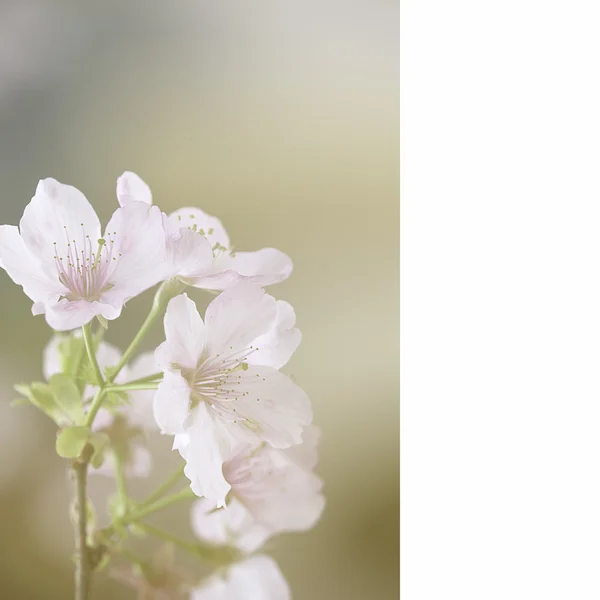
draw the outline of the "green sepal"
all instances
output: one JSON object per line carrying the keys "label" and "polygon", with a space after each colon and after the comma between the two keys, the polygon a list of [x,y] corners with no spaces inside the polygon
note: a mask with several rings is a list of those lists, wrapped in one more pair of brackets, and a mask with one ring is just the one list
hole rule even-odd
{"label": "green sepal", "polygon": [[81,453],[86,444],[90,438],[91,433],[88,427],[80,426],[73,426],[62,430],[59,434],[56,441],[56,450],[59,456],[66,458],[77,458]]}
{"label": "green sepal", "polygon": [[97,319],[100,325],[106,330],[108,329],[108,320],[104,317],[101,315],[97,315]]}
{"label": "green sepal", "polygon": [[94,446],[94,451],[90,460],[91,466],[97,469],[103,464],[105,458],[105,454],[110,445],[110,439],[108,435],[102,432],[92,432],[89,438],[89,442]]}
{"label": "green sepal", "polygon": [[84,389],[86,385],[98,386],[95,371],[86,355],[83,360],[78,375],[78,380],[80,384],[81,389]]}
{"label": "green sepal", "polygon": [[76,425],[82,423],[85,418],[85,415],[81,399],[81,395],[77,386],[73,380],[68,375],[62,374],[55,374],[50,378],[49,385],[51,391],[54,397],[55,402],[69,418],[71,422]]}
{"label": "green sepal", "polygon": [[94,572],[101,572],[109,563],[111,559],[109,552],[105,551],[104,551],[99,561],[96,565],[94,569]]}

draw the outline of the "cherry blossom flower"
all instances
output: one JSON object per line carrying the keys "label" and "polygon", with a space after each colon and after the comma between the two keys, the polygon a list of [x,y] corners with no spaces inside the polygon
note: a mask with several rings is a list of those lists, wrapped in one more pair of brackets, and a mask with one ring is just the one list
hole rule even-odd
{"label": "cherry blossom flower", "polygon": [[[118,452],[124,466],[126,475],[130,477],[147,477],[151,468],[151,457],[145,443],[145,432],[158,430],[152,411],[153,391],[132,391],[127,394],[127,403],[120,406],[118,411],[101,408],[96,415],[92,429],[106,434],[110,440],[112,451],[108,453],[103,464],[97,469],[92,468],[91,473],[110,476],[114,476],[115,471],[114,452]],[[116,378],[116,383],[124,383],[129,380],[147,376],[157,371],[153,352],[142,354],[128,366],[124,367]],[[67,336],[56,334],[50,341],[43,352],[43,371],[45,378],[49,380],[53,375],[62,372],[60,345]],[[101,370],[117,365],[121,357],[121,351],[113,345],[103,341],[97,346],[96,357]],[[97,390],[95,386],[87,385],[83,393],[84,402],[89,403]],[[80,337],[80,332],[75,332],[76,337]]]}
{"label": "cherry blossom flower", "polygon": [[191,591],[190,600],[291,600],[291,592],[289,586],[276,563],[271,557],[264,555],[258,555],[232,565],[223,573],[215,575],[206,580],[204,584]]}
{"label": "cherry blossom flower", "polygon": [[[214,290],[223,290],[234,283],[243,280],[249,280],[262,286],[267,286],[283,281],[289,277],[293,268],[291,259],[280,251],[273,248],[265,248],[252,252],[242,252],[234,251],[226,231],[219,219],[209,215],[197,208],[181,208],[165,218],[165,227],[167,234],[167,254],[172,266],[172,275],[181,278],[186,284],[199,288]],[[143,202],[152,205],[152,196],[149,186],[133,172],[126,172],[118,179],[117,194],[122,207],[134,202]]]}
{"label": "cherry blossom flower", "polygon": [[[154,399],[154,414],[161,431],[175,436],[174,446],[186,461],[185,473],[191,482],[191,488],[197,495],[210,498],[222,506],[231,486],[222,473],[222,465],[242,443],[256,445],[264,441],[277,448],[287,448],[302,441],[302,431],[312,422],[312,411],[308,397],[291,379],[277,370],[286,363],[297,347],[301,337],[294,332],[294,318],[289,305],[279,303],[256,284],[241,281],[215,298],[207,308],[204,322],[198,313],[195,304],[184,294],[173,298],[168,305],[164,321],[166,340],[156,351],[157,364],[165,372]],[[263,340],[263,346],[257,346],[257,340]]]}
{"label": "cherry blossom flower", "polygon": [[111,321],[119,316],[125,302],[165,278],[165,235],[160,210],[143,202],[130,202],[115,211],[102,237],[99,219],[87,199],[78,189],[49,178],[39,181],[34,197],[24,210],[19,227],[6,225],[0,226],[0,265],[34,302],[32,309],[33,314],[45,314],[49,326],[60,331],[74,329],[86,324],[97,315]]}
{"label": "cherry blossom flower", "polygon": [[312,472],[317,462],[317,445],[320,432],[314,425],[304,430],[302,444],[283,450],[276,449],[264,443],[256,447],[248,445],[241,447],[235,455],[223,464],[223,475],[231,487],[226,508],[216,510],[216,503],[205,498],[196,502],[192,510],[192,525],[197,535],[214,543],[234,545],[246,552],[255,551],[273,534],[289,531],[303,531],[312,528],[320,516],[324,507],[324,499],[321,493],[322,481]]}

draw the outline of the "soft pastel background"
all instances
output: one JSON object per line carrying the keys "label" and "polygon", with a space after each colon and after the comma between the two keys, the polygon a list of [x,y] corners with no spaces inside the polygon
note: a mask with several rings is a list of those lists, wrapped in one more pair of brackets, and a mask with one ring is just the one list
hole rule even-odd
{"label": "soft pastel background", "polygon": [[[156,202],[166,211],[193,204],[221,218],[239,250],[274,246],[294,257],[294,277],[270,291],[294,304],[305,340],[286,370],[308,391],[324,435],[319,471],[325,481],[328,504],[320,525],[308,534],[282,536],[271,547],[298,600],[394,598],[398,597],[398,243],[397,2],[390,0],[215,0],[66,2],[35,0],[0,0],[0,223],[16,224],[40,177],[51,176],[81,188],[105,221],[115,206],[115,179],[124,170],[134,170],[151,184]],[[71,598],[72,536],[67,511],[70,492],[64,463],[54,455],[54,426],[30,407],[10,408],[13,383],[40,378],[40,354],[51,333],[41,317],[31,317],[30,302],[2,271],[0,274],[0,598],[50,600]],[[123,346],[138,327],[150,302],[150,293],[129,303],[121,321],[111,324],[107,339]],[[156,441],[157,471],[154,480],[132,487],[139,498],[170,471],[177,459],[161,439]],[[94,584],[94,599],[127,599],[135,596],[102,573]],[[156,522],[186,535],[187,509],[166,510]],[[109,482],[94,480],[91,489],[99,509],[110,488]],[[158,327],[146,344],[147,350],[162,339]],[[194,294],[203,306],[207,297]]]}

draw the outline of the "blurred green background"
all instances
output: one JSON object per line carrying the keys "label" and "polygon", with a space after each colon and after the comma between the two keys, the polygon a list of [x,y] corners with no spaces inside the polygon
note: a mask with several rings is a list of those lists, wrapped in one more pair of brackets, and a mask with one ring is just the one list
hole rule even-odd
{"label": "blurred green background", "polygon": [[[82,189],[105,222],[116,206],[115,181],[124,170],[134,170],[151,185],[155,200],[165,212],[194,204],[222,219],[237,249],[280,248],[293,258],[296,270],[290,280],[269,289],[274,295],[293,303],[305,339],[286,369],[309,392],[323,436],[319,473],[324,479],[328,504],[321,523],[311,532],[280,537],[270,545],[298,600],[398,598],[398,159],[397,4],[394,0],[138,1],[71,2],[32,0],[0,0],[0,223],[17,224],[41,177],[51,176]],[[54,427],[29,407],[10,408],[13,383],[41,378],[41,351],[51,335],[42,317],[31,317],[31,301],[0,271],[0,555],[0,599],[70,599],[72,536],[67,511],[70,493],[65,464],[54,455]],[[106,339],[124,347],[141,322],[152,296],[148,293],[130,302],[120,321],[111,324]],[[155,440],[156,472],[151,480],[131,486],[140,498],[170,472],[177,459],[164,438]],[[128,599],[136,596],[101,573],[94,583],[94,599]],[[157,523],[186,535],[187,510],[175,509],[162,513]],[[111,482],[97,478],[91,483],[93,497],[100,512]],[[145,344],[147,350],[162,340],[159,327]],[[210,298],[194,293],[201,306]]]}

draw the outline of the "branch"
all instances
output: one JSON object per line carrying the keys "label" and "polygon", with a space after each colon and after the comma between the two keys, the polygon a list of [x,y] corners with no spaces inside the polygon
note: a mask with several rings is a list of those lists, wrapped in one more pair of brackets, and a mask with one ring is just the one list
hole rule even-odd
{"label": "branch", "polygon": [[91,573],[87,541],[87,472],[88,464],[93,452],[93,447],[88,444],[84,449],[80,458],[73,462],[73,470],[75,475],[76,485],[77,519],[76,536],[75,540],[76,548],[75,561],[76,559],[75,582],[75,600],[87,600],[90,584]]}

